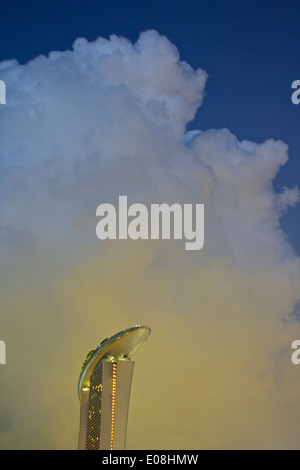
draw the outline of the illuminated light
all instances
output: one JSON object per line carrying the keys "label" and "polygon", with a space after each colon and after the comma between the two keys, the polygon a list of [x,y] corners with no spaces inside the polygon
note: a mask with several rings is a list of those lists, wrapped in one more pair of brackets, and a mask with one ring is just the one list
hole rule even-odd
{"label": "illuminated light", "polygon": [[113,450],[114,428],[115,414],[115,407],[116,391],[116,387],[117,367],[117,363],[113,363],[112,380],[112,410],[111,429],[111,441],[110,450]]}
{"label": "illuminated light", "polygon": [[89,389],[89,387],[87,386],[85,386],[81,389],[84,391],[88,391]]}

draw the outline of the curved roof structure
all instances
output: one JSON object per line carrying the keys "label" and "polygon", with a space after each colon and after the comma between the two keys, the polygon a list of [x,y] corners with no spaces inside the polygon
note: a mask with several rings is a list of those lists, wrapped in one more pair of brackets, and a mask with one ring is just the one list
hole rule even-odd
{"label": "curved roof structure", "polygon": [[95,349],[85,362],[79,378],[78,387],[78,395],[80,399],[81,390],[85,387],[89,387],[90,383],[90,378],[95,368],[100,361],[104,359],[115,361],[118,359],[130,359],[133,354],[141,347],[148,338],[152,330],[147,326],[136,325],[136,326],[124,330],[101,342],[98,348]]}

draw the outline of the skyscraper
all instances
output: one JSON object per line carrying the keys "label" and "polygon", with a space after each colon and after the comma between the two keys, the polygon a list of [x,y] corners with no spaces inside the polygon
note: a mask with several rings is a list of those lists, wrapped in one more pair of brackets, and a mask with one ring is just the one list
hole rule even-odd
{"label": "skyscraper", "polygon": [[96,349],[89,352],[83,364],[78,384],[78,393],[80,401],[80,424],[78,444],[78,450],[116,450],[125,448],[128,411],[131,385],[134,363],[130,358],[147,339],[151,332],[150,327],[137,325],[102,341]]}

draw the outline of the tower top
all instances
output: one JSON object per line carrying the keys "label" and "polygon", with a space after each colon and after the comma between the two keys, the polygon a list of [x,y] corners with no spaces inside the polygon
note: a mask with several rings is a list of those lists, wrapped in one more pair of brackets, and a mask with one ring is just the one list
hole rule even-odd
{"label": "tower top", "polygon": [[96,349],[89,352],[86,359],[83,364],[78,384],[78,395],[80,399],[81,390],[85,387],[89,387],[90,382],[90,378],[95,368],[101,360],[107,360],[115,363],[118,360],[130,360],[131,356],[141,347],[148,338],[152,330],[147,326],[137,325],[135,326],[124,330],[102,341]]}

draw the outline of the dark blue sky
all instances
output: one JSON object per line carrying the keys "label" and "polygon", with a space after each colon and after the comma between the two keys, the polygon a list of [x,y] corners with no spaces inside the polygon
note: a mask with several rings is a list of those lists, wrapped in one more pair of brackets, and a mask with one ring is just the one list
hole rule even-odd
{"label": "dark blue sky", "polygon": [[[300,0],[241,0],[237,1],[219,0],[151,0],[135,1],[129,0],[105,2],[101,0],[71,1],[25,1],[1,0],[0,60],[16,58],[20,63],[24,63],[40,54],[46,54],[50,51],[70,49],[75,38],[82,36],[90,40],[115,34],[124,36],[135,42],[140,32],[149,29],[156,29],[159,33],[164,34],[178,47],[181,57],[194,68],[202,67],[209,75],[204,102],[190,128],[210,129],[226,127],[241,140],[252,140],[259,143],[269,138],[280,139],[288,144],[290,159],[275,180],[275,187],[279,190],[284,186],[300,185],[300,144],[299,137],[300,107],[291,103],[291,83],[300,77]],[[282,225],[296,250],[300,255],[300,207],[290,209],[282,221]]]}

